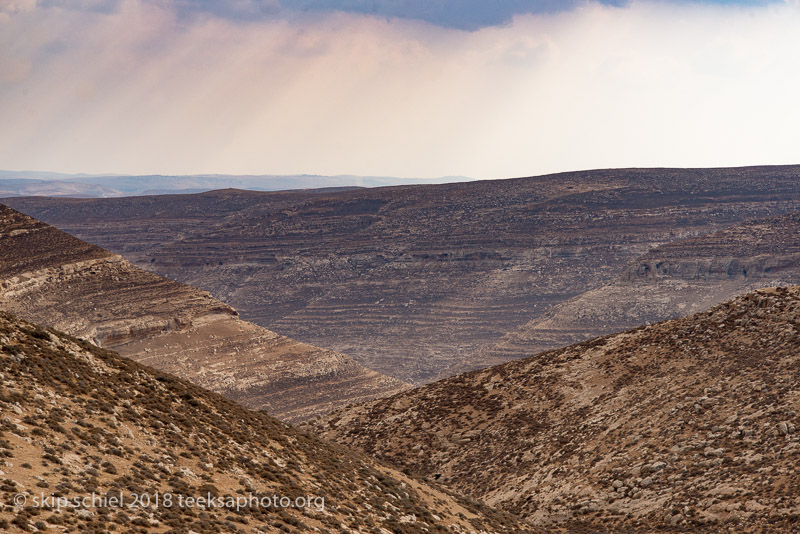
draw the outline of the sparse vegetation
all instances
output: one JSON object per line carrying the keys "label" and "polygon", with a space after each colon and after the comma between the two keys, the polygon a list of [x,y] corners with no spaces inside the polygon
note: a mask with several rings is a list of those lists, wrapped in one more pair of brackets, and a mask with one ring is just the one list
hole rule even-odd
{"label": "sparse vegetation", "polygon": [[800,381],[800,287],[760,290],[693,316],[640,328],[448,379],[387,399],[345,409],[313,424],[321,434],[478,498],[490,498],[505,509],[543,526],[556,522],[568,529],[592,528],[619,531],[789,532],[797,520],[800,501],[792,487],[800,483],[794,464],[800,459],[800,392],[792,386]]}
{"label": "sparse vegetation", "polygon": [[[355,532],[371,533],[390,520],[399,526],[396,532],[424,532],[433,529],[434,515],[446,519],[445,532],[458,533],[485,526],[489,531],[514,533],[526,530],[518,521],[466,503],[442,490],[431,488],[344,449],[295,430],[265,414],[247,410],[229,400],[174,377],[137,364],[118,355],[55,332],[46,332],[0,311],[0,343],[18,348],[0,353],[0,449],[9,458],[20,455],[19,467],[5,467],[6,477],[0,481],[0,529],[48,531],[60,526],[71,532],[144,532],[170,530],[177,532],[279,532],[302,533],[316,528],[321,534],[337,532],[343,524]],[[168,494],[174,499],[212,495],[219,499],[276,494],[293,500],[311,495],[326,497],[326,510],[317,510],[310,501],[308,507],[162,507],[61,509],[34,506],[30,499],[42,492],[67,499],[94,494],[101,497],[144,495],[151,499]],[[18,494],[28,495],[27,505],[15,507],[12,498]],[[470,510],[471,518],[461,518],[451,510]],[[416,523],[404,523],[401,518],[414,515]]]}

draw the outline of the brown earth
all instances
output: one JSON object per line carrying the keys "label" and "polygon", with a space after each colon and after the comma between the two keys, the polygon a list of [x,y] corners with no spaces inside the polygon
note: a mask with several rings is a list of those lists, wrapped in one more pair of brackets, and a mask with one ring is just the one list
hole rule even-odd
{"label": "brown earth", "polygon": [[444,380],[385,399],[337,412],[313,424],[320,434],[417,473],[545,526],[580,518],[614,531],[793,532],[800,518],[799,492],[800,428],[800,287],[761,289],[698,314],[632,330]]}
{"label": "brown earth", "polygon": [[555,306],[615,281],[630,262],[663,243],[710,233],[750,219],[774,216],[800,209],[800,166],[717,169],[610,169],[506,180],[330,192],[261,193],[229,190],[193,195],[172,195],[115,199],[8,198],[8,204],[117,253],[141,267],[205,290],[238,309],[246,319],[299,340],[351,355],[362,364],[399,379],[419,383],[493,363],[493,357],[477,358],[515,328],[547,315]]}
{"label": "brown earth", "polygon": [[[250,411],[225,398],[72,337],[22,321],[0,311],[0,510],[0,530],[6,532],[32,531],[97,533],[116,531],[126,532],[329,533],[519,533],[533,530],[512,517],[467,500],[334,444],[326,443],[262,413]],[[274,497],[290,499],[288,508],[276,507]],[[187,498],[208,498],[209,494],[216,500],[189,504]],[[238,510],[228,499],[242,498]],[[42,497],[50,498],[49,506],[42,506]],[[63,498],[56,507],[52,497]],[[103,503],[96,498],[117,498]]]}
{"label": "brown earth", "polygon": [[140,269],[116,255],[84,242],[0,204],[0,309],[11,311],[26,319],[56,328],[114,350],[143,363],[188,379],[252,408],[263,409],[285,420],[299,420],[328,411],[332,408],[393,393],[408,388],[406,384],[363,367],[347,356],[299,342],[239,319],[237,311],[205,292]]}

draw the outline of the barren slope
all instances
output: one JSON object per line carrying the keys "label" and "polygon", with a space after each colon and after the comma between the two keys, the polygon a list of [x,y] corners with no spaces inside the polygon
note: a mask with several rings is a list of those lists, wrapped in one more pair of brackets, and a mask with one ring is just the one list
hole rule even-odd
{"label": "barren slope", "polygon": [[191,380],[253,408],[264,409],[276,416],[289,420],[297,420],[353,402],[366,400],[402,390],[405,384],[365,368],[344,355],[298,342],[239,319],[235,310],[204,292],[139,269],[116,255],[84,242],[0,204],[0,309],[12,311],[23,317],[92,341],[152,366]]}
{"label": "barren slope", "polygon": [[759,288],[800,284],[800,213],[746,222],[711,234],[670,242],[655,248],[629,264],[614,281],[581,294],[553,307],[550,311],[507,334],[494,346],[480,354],[467,356],[467,361],[498,363],[582,341],[601,335],[698,312],[724,301]]}
{"label": "barren slope", "polygon": [[724,303],[706,312],[610,336],[437,382],[399,395],[333,414],[315,426],[323,436],[355,447],[522,515],[540,525],[581,517],[618,531],[629,528],[648,531],[675,526],[710,532],[787,532],[800,516],[798,463],[800,459],[800,419],[800,287],[760,290]]}
{"label": "barren slope", "polygon": [[350,354],[362,364],[395,377],[420,383],[487,363],[461,359],[496,343],[503,334],[546,313],[552,306],[613,281],[627,264],[660,243],[711,232],[751,218],[772,216],[800,209],[800,167],[764,167],[731,169],[621,169],[568,173],[540,177],[429,186],[377,188],[333,193],[258,193],[228,190],[204,194],[118,199],[8,199],[9,204],[93,243],[109,248],[140,266],[203,289],[236,307],[246,319],[299,340]]}
{"label": "barren slope", "polygon": [[[528,530],[514,519],[473,504],[336,445],[320,441],[262,413],[250,411],[218,395],[58,332],[45,330],[0,311],[0,451],[4,457],[0,526],[2,532],[29,530],[56,532],[288,532],[292,533],[459,532],[523,532]],[[215,500],[189,504],[186,498],[207,499],[210,494]],[[49,509],[41,507],[42,497],[51,498]],[[229,504],[228,497],[243,499]],[[62,499],[55,507],[53,496]]]}

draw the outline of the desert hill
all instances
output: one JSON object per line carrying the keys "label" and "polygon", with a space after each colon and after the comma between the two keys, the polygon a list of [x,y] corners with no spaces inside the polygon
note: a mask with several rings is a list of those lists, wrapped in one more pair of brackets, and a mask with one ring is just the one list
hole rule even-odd
{"label": "desert hill", "polygon": [[800,418],[800,287],[761,289],[697,314],[612,335],[483,370],[439,381],[398,395],[332,414],[315,426],[322,435],[431,478],[544,526],[580,517],[615,531],[683,530],[713,532],[789,532],[800,516],[799,476],[797,466],[800,461]]}
{"label": "desert hill", "polygon": [[[0,528],[3,532],[40,531],[55,532],[220,532],[357,533],[394,532],[421,533],[524,532],[529,530],[515,519],[469,502],[336,445],[320,441],[262,413],[250,411],[225,398],[72,337],[22,321],[0,311],[0,452],[2,456]],[[236,508],[228,498],[242,499]],[[46,496],[49,509],[40,506]]]}
{"label": "desert hill", "polygon": [[50,326],[117,351],[138,361],[185,378],[253,408],[262,409],[287,420],[299,420],[346,404],[396,392],[408,387],[401,382],[363,367],[347,356],[298,342],[240,319],[236,311],[207,293],[137,268],[117,255],[84,242],[0,204],[0,309],[11,311],[26,319]]}
{"label": "desert hill", "polygon": [[669,242],[652,249],[626,266],[615,280],[552,307],[550,311],[507,334],[493,347],[478,355],[468,355],[463,366],[469,366],[469,361],[499,363],[642,325],[699,312],[734,297],[763,287],[800,285],[800,212],[783,216],[749,221],[710,234]]}
{"label": "desert hill", "polygon": [[53,196],[82,198],[134,196],[158,194],[195,193],[227,188],[235,188],[262,191],[333,189],[466,181],[470,178],[456,176],[437,178],[409,178],[345,175],[332,176],[314,175],[227,175],[213,174],[189,175],[96,175],[27,171],[12,171],[0,170],[0,197],[33,196]]}
{"label": "desert hill", "polygon": [[666,242],[708,234],[751,219],[776,216],[800,209],[800,166],[717,169],[613,169],[514,179],[331,192],[252,192],[228,190],[192,195],[172,195],[111,199],[8,198],[9,205],[121,255],[141,267],[203,289],[239,310],[245,319],[295,339],[348,354],[366,366],[402,380],[421,383],[493,362],[464,359],[498,343],[504,334],[546,314],[554,306],[615,281],[630,262]]}

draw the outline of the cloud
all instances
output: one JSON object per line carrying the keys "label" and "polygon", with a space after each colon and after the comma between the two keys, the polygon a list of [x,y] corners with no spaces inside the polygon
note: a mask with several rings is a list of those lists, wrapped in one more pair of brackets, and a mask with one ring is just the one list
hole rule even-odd
{"label": "cloud", "polygon": [[[373,0],[283,0],[282,4],[285,8],[301,11],[316,11],[331,12],[338,11],[386,17],[415,19],[450,28],[473,30],[489,26],[497,26],[510,23],[515,15],[562,12],[570,10],[579,3],[575,0],[498,0],[491,2],[483,0],[393,0],[377,2]],[[622,5],[625,0],[602,0],[605,5]]]}
{"label": "cloud", "polygon": [[[444,27],[471,31],[492,26],[508,25],[515,16],[533,14],[549,14],[569,11],[587,2],[583,0],[382,0],[227,0],[222,1],[202,0],[182,0],[179,5],[184,12],[206,11],[216,15],[234,18],[251,17],[271,17],[278,16],[291,17],[299,13],[350,13],[378,17],[417,20]],[[774,3],[781,0],[677,0],[677,3],[690,3],[750,6]],[[599,4],[621,7],[629,5],[629,0],[598,0]],[[661,0],[665,3],[676,0]]]}
{"label": "cloud", "polygon": [[281,11],[281,4],[279,0],[179,0],[173,4],[182,15],[189,15],[200,13],[207,13],[216,16],[238,20],[250,20],[276,17]]}
{"label": "cloud", "polygon": [[795,162],[796,124],[800,123],[798,62],[800,10],[790,5],[724,7],[711,4],[633,3],[622,9],[592,2],[563,12],[514,16],[510,23],[467,32],[419,21],[336,12],[292,16],[229,17],[155,1],[121,0],[111,9],[48,3],[14,11],[0,26],[0,160],[5,168],[79,172],[166,173],[300,173],[423,176],[461,175],[496,178],[582,168],[642,165],[725,165]]}

